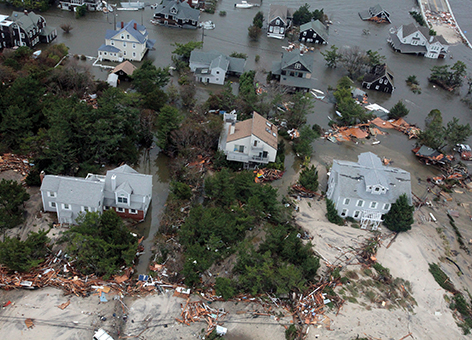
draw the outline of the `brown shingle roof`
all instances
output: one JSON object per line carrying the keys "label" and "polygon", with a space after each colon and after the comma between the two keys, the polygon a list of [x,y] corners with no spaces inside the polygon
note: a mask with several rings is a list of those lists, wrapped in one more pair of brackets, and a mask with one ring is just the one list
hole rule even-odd
{"label": "brown shingle roof", "polygon": [[254,135],[275,149],[277,149],[278,130],[275,126],[266,119],[256,112],[253,112],[253,118],[242,121],[235,124],[235,132],[231,135],[229,129],[227,137],[227,142],[228,142],[244,138],[249,136]]}
{"label": "brown shingle roof", "polygon": [[138,68],[128,61],[124,61],[124,62],[118,65],[113,69],[112,73],[115,73],[121,70],[129,76],[130,76],[134,73],[133,72]]}

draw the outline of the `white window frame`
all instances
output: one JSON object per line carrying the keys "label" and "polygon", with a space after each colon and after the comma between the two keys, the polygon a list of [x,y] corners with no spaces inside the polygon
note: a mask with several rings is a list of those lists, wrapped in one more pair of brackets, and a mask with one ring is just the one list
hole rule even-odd
{"label": "white window frame", "polygon": [[350,203],[350,199],[349,198],[345,198],[343,202],[344,205],[349,205]]}
{"label": "white window frame", "polygon": [[117,212],[123,213],[124,211],[125,213],[125,209],[121,207],[117,207]]}
{"label": "white window frame", "polygon": [[137,48],[136,47],[136,43],[133,43],[132,46],[133,49]]}
{"label": "white window frame", "polygon": [[87,206],[82,206],[81,209],[81,211],[86,213],[87,212],[91,212],[91,208]]}
{"label": "white window frame", "polygon": [[105,211],[110,209],[110,207],[108,206],[104,206],[103,210]]}
{"label": "white window frame", "polygon": [[133,52],[132,55],[134,57],[136,57],[136,52]]}
{"label": "white window frame", "polygon": [[390,203],[386,203],[383,205],[383,209],[385,210],[389,210],[391,206]]}
{"label": "white window frame", "polygon": [[378,204],[376,201],[374,201],[370,203],[370,208],[372,209],[376,209]]}
{"label": "white window frame", "polygon": [[349,210],[345,208],[344,208],[341,213],[340,216],[343,217],[347,217],[348,215]]}
{"label": "white window frame", "polygon": [[50,191],[47,192],[48,196],[49,197],[56,197],[56,192]]}
{"label": "white window frame", "polygon": [[62,209],[65,210],[71,210],[71,208],[70,204],[63,203],[62,205]]}
{"label": "white window frame", "polygon": [[49,203],[49,207],[54,208],[58,207],[57,206],[55,201],[50,201]]}
{"label": "white window frame", "polygon": [[126,47],[127,46],[125,41],[124,43],[123,41],[123,47]]}
{"label": "white window frame", "polygon": [[[117,202],[121,204],[128,204],[128,197],[120,196],[117,197]],[[121,198],[121,203],[120,201]]]}
{"label": "white window frame", "polygon": [[356,210],[355,212],[354,210],[353,218],[359,218],[361,214],[361,211],[360,210]]}
{"label": "white window frame", "polygon": [[129,213],[132,214],[138,214],[138,210],[134,209],[129,209]]}
{"label": "white window frame", "polygon": [[359,199],[356,203],[356,207],[363,207],[365,202],[364,200]]}

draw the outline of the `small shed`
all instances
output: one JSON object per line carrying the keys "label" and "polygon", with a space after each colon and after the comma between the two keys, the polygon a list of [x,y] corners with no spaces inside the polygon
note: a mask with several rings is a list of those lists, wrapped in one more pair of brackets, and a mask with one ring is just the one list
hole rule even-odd
{"label": "small shed", "polygon": [[118,65],[113,69],[112,73],[117,75],[120,80],[124,80],[128,81],[132,79],[132,75],[137,68],[137,67],[132,64],[132,63],[128,61],[124,61]]}

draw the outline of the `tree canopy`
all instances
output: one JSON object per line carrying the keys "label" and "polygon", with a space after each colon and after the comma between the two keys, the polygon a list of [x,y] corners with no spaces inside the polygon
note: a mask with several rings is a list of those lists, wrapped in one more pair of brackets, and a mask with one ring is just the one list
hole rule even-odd
{"label": "tree canopy", "polygon": [[430,82],[437,84],[442,87],[446,89],[452,90],[458,87],[462,86],[462,84],[466,74],[466,65],[463,61],[458,61],[452,65],[435,66],[431,68],[431,73],[429,79]]}
{"label": "tree canopy", "polygon": [[300,185],[307,189],[311,191],[316,191],[318,188],[318,172],[315,166],[313,165],[310,167],[305,167],[300,173],[299,179],[298,181]]}
{"label": "tree canopy", "polygon": [[401,232],[410,230],[412,225],[414,221],[413,217],[414,207],[408,203],[408,199],[406,194],[402,194],[392,205],[388,213],[383,216],[385,226],[389,229],[395,232]]}
{"label": "tree canopy", "polygon": [[322,8],[321,10],[315,9],[312,13],[310,10],[310,5],[306,3],[300,7],[294,12],[293,17],[293,21],[294,25],[299,26],[309,22],[312,20],[319,20],[323,22],[324,22],[324,11]]}
{"label": "tree canopy", "polygon": [[332,68],[336,68],[338,63],[341,59],[342,58],[342,54],[338,53],[338,49],[335,45],[331,45],[331,48],[324,51],[320,52],[322,56],[323,55],[326,62],[327,67]]}
{"label": "tree canopy", "polygon": [[8,180],[2,179],[0,182],[0,231],[13,228],[24,222],[24,212],[23,205],[30,197],[25,188],[19,183],[13,180]]}
{"label": "tree canopy", "polygon": [[71,257],[76,260],[75,267],[84,275],[94,274],[107,277],[117,273],[123,265],[130,266],[135,258],[138,244],[137,240],[128,230],[125,226],[122,219],[118,216],[114,210],[110,209],[105,211],[101,215],[97,212],[89,212],[80,216],[77,220],[78,225],[65,232],[63,241],[67,242],[66,251]]}
{"label": "tree canopy", "polygon": [[398,119],[404,117],[408,115],[409,111],[404,104],[400,99],[392,108],[389,113],[388,116],[389,119]]}

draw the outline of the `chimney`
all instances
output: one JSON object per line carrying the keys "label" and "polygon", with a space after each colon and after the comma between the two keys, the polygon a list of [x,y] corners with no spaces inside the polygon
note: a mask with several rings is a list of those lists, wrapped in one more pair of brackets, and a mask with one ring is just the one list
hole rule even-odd
{"label": "chimney", "polygon": [[230,128],[230,135],[234,134],[235,132],[235,122],[232,122]]}
{"label": "chimney", "polygon": [[25,15],[28,15],[28,10],[25,9],[24,12]]}
{"label": "chimney", "polygon": [[43,169],[40,173],[40,178],[41,184],[43,182],[45,175],[45,173]]}
{"label": "chimney", "polygon": [[137,30],[137,23],[134,23],[134,29]]}
{"label": "chimney", "polygon": [[111,187],[112,191],[115,191],[116,187],[116,176],[114,173],[111,177]]}
{"label": "chimney", "polygon": [[124,22],[122,20],[121,24],[121,28],[124,28]]}

